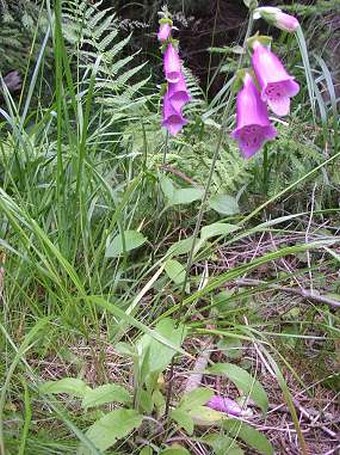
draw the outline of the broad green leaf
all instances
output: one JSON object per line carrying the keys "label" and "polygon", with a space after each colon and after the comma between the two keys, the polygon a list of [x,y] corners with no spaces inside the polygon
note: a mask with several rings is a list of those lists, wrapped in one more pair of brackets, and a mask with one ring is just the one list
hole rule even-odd
{"label": "broad green leaf", "polygon": [[197,406],[187,411],[189,415],[193,418],[194,424],[202,426],[211,426],[220,424],[223,420],[227,418],[227,414],[217,411],[206,406]]}
{"label": "broad green leaf", "polygon": [[256,429],[247,424],[240,421],[236,419],[228,419],[223,422],[223,427],[231,436],[236,437],[241,439],[250,447],[254,449],[258,452],[263,455],[273,455],[274,451],[272,445],[265,436]]}
{"label": "broad green leaf", "polygon": [[177,444],[172,445],[174,446],[169,447],[164,450],[161,451],[159,455],[190,455],[190,453],[188,450],[181,446]]}
{"label": "broad green leaf", "polygon": [[194,238],[192,236],[185,239],[180,240],[178,241],[169,248],[169,254],[172,255],[176,256],[186,254],[190,252]]}
{"label": "broad green leaf", "polygon": [[238,446],[235,440],[225,435],[217,434],[212,434],[202,438],[202,441],[212,447],[215,455],[243,455],[244,451]]}
{"label": "broad green leaf", "polygon": [[59,394],[63,393],[83,398],[88,391],[91,391],[91,389],[83,380],[75,378],[65,378],[55,381],[50,381],[46,382],[39,387],[40,392],[43,393]]}
{"label": "broad green leaf", "polygon": [[[162,372],[169,364],[172,358],[176,352],[171,348],[155,340],[150,338],[149,351],[150,349],[149,358],[149,372]],[[179,325],[176,329],[174,320],[166,317],[157,324],[154,330],[160,334],[165,339],[169,340],[169,343],[179,348],[181,345],[186,333],[183,326]]]}
{"label": "broad green leaf", "polygon": [[[165,411],[166,405],[166,399],[159,389],[155,389],[152,395],[152,399],[158,411],[158,415],[159,414],[163,415]],[[164,378],[161,375],[162,379]]]}
{"label": "broad green leaf", "polygon": [[119,354],[123,355],[127,355],[133,357],[136,355],[136,352],[133,345],[130,344],[125,342],[120,342],[115,345],[115,349]]}
{"label": "broad green leaf", "polygon": [[175,190],[172,201],[168,201],[172,204],[170,205],[185,204],[189,204],[195,201],[202,199],[204,192],[204,190],[199,188],[181,188],[183,189],[179,189]]}
{"label": "broad green leaf", "polygon": [[[110,244],[106,247],[105,257],[116,257],[125,252],[131,251],[141,246],[147,242],[147,238],[141,233],[137,231],[133,230],[127,230],[123,232],[123,235],[120,233],[114,237]],[[124,243],[123,241],[123,237],[124,235]]]}
{"label": "broad green leaf", "polygon": [[181,263],[176,260],[172,259],[169,259],[166,264],[165,266],[165,270],[168,276],[175,284],[179,285],[183,283],[185,278],[185,272],[186,274],[185,268]]}
{"label": "broad green leaf", "polygon": [[160,182],[161,188],[165,196],[170,203],[173,198],[176,190],[175,186],[173,183],[171,179],[163,175],[160,178]]}
{"label": "broad green leaf", "polygon": [[204,193],[204,189],[192,187],[186,188],[177,188],[174,184],[171,179],[165,176],[160,176],[160,182],[161,188],[167,200],[168,205],[171,206],[181,204],[189,204],[197,200],[201,199]]}
{"label": "broad green leaf", "polygon": [[234,215],[239,213],[240,211],[238,204],[235,198],[229,195],[221,194],[217,194],[219,195],[212,196],[209,200],[209,206],[213,209],[220,214],[225,215]]}
{"label": "broad green leaf", "polygon": [[113,402],[126,403],[130,402],[131,398],[128,392],[124,387],[114,384],[105,384],[87,392],[84,396],[82,403],[82,406],[86,408],[103,405],[104,404]]}
{"label": "broad green leaf", "polygon": [[139,398],[139,405],[144,412],[149,415],[151,414],[154,408],[154,401],[153,401],[151,393],[144,389],[140,389],[138,394]]}
{"label": "broad green leaf", "polygon": [[267,395],[263,387],[259,381],[251,376],[248,372],[241,368],[233,364],[227,363],[218,363],[213,366],[207,370],[211,374],[220,374],[226,376],[231,381],[245,394],[250,396],[257,405],[261,408],[263,412],[266,412],[268,408],[268,400]]}
{"label": "broad green leaf", "polygon": [[184,429],[189,436],[193,435],[194,429],[194,425],[193,418],[189,415],[187,411],[183,410],[179,407],[180,408],[174,409],[171,413],[171,417],[180,427]]}
{"label": "broad green leaf", "polygon": [[209,400],[214,395],[214,391],[204,388],[197,388],[192,391],[185,394],[182,398],[180,402],[179,408],[183,411],[188,411],[197,407],[206,404]]}
{"label": "broad green leaf", "polygon": [[[135,410],[117,409],[107,414],[94,423],[88,430],[86,433],[87,438],[91,441],[98,450],[104,451],[114,445],[117,440],[127,436],[136,428],[140,426],[143,418]],[[88,448],[81,445],[78,451],[78,455],[90,455],[91,453]]]}
{"label": "broad green leaf", "polygon": [[[208,407],[204,406],[215,393],[211,390],[203,388],[197,388],[190,392],[185,394],[182,398],[178,406],[175,411],[175,421],[178,416],[180,419],[183,414],[189,415],[194,423],[200,425],[206,425],[210,426],[220,422],[224,416],[223,414]],[[182,419],[182,423],[186,424]],[[189,426],[186,428],[191,429]]]}
{"label": "broad green leaf", "polygon": [[235,231],[239,229],[239,227],[231,224],[219,222],[217,222],[203,227],[201,231],[201,238],[202,240],[206,240],[213,237],[219,236],[226,235]]}
{"label": "broad green leaf", "polygon": [[[186,238],[187,239],[180,240],[171,246],[168,251],[169,255],[173,256],[177,256],[189,253],[191,250],[194,239],[191,235],[190,237]],[[194,253],[195,254],[197,253],[204,243],[203,239],[198,239],[195,244]]]}

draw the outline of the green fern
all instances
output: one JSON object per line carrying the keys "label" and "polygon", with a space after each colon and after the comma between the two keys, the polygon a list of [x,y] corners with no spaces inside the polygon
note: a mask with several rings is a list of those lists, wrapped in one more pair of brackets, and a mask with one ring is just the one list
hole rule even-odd
{"label": "green fern", "polygon": [[[30,55],[33,62],[34,61],[41,39],[46,30],[47,21],[45,15],[37,3],[30,1],[20,1],[16,2],[5,0],[0,1],[0,50],[1,72],[4,74],[9,71],[14,69],[25,72],[27,64],[27,56]],[[32,47],[33,38],[35,37],[37,45]]]}

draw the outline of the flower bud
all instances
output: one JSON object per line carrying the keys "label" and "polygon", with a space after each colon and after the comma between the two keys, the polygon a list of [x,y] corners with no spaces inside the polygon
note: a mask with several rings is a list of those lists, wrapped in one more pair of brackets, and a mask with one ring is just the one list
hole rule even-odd
{"label": "flower bud", "polygon": [[161,23],[159,29],[159,31],[157,35],[158,40],[162,43],[163,43],[169,39],[171,35],[172,26],[168,23]]}
{"label": "flower bud", "polygon": [[261,18],[265,20],[270,24],[273,25],[282,30],[290,33],[295,32],[300,25],[298,20],[293,16],[287,14],[283,12],[280,8],[274,7],[258,7],[254,12],[254,19],[258,19]]}

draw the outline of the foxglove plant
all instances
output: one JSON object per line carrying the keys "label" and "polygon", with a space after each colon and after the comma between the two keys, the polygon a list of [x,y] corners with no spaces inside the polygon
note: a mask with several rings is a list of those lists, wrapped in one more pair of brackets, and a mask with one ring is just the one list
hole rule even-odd
{"label": "foxglove plant", "polygon": [[265,46],[264,46],[256,40],[253,45],[252,65],[257,79],[261,89],[261,97],[263,101],[267,102],[271,110],[278,116],[284,116],[290,113],[290,98],[296,95],[299,91],[299,84],[293,79],[296,79],[287,72],[279,58]]}
{"label": "foxglove plant", "polygon": [[168,131],[172,135],[177,135],[188,121],[183,116],[182,110],[186,103],[190,101],[191,98],[187,88],[185,79],[182,67],[182,63],[179,56],[178,51],[173,42],[171,34],[172,27],[172,23],[166,22],[162,18],[157,38],[162,43],[164,50],[164,54],[163,58],[164,64],[164,71],[167,84],[166,92],[163,99],[163,117],[162,124]]}
{"label": "foxglove plant", "polygon": [[246,72],[243,82],[243,87],[239,92],[237,96],[237,123],[236,127],[232,133],[232,137],[238,141],[241,152],[244,158],[250,158],[261,148],[266,141],[274,139],[277,135],[277,131],[271,124],[268,115],[267,107],[261,98],[261,96],[250,74]]}

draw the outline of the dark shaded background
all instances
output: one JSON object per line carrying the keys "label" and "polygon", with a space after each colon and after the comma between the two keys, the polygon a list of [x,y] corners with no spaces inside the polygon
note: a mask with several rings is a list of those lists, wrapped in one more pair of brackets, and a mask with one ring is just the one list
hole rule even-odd
{"label": "dark shaded background", "polygon": [[[243,0],[169,0],[167,4],[169,9],[174,16],[174,23],[179,29],[175,36],[180,39],[181,56],[189,67],[198,78],[204,88],[216,67],[221,63],[221,54],[211,54],[208,50],[211,46],[218,47],[240,43],[246,30],[248,10],[244,4]],[[164,0],[140,0],[139,2],[122,0],[107,0],[103,3],[103,7],[114,7],[119,17],[125,22],[128,30],[133,30],[134,34],[133,43],[135,47],[132,52],[142,48],[144,53],[148,53],[148,59],[159,54],[155,35],[158,25],[158,12],[164,4]],[[262,6],[290,5],[294,4],[294,0],[282,1],[273,1],[262,2]],[[224,76],[220,75],[214,81],[210,89],[211,94],[217,91],[223,82]],[[315,0],[300,0],[298,4],[314,4]],[[259,22],[258,26],[265,32],[268,28],[266,24]]]}

